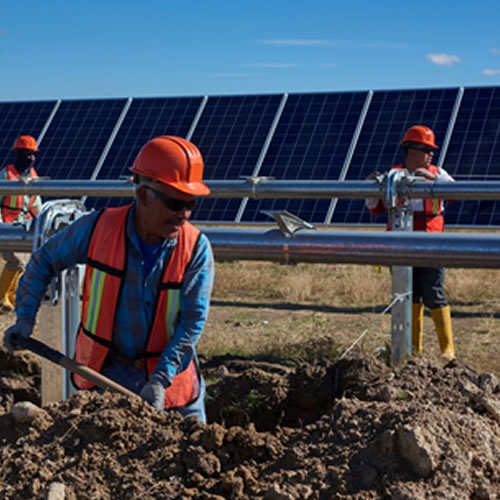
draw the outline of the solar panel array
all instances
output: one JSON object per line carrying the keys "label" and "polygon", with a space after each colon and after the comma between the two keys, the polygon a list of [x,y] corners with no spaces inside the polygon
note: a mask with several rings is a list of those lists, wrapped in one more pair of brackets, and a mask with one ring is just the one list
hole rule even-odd
{"label": "solar panel array", "polygon": [[[498,180],[500,176],[500,87],[471,87],[378,91],[253,95],[71,100],[20,102],[0,102],[0,159],[4,165],[13,161],[12,145],[17,135],[30,134],[39,139],[40,149],[36,164],[39,175],[57,179],[116,179],[129,174],[129,169],[140,148],[152,137],[165,134],[176,135],[190,139],[201,149],[205,162],[205,178],[209,180],[261,176],[293,180],[363,180],[373,171],[385,171],[404,160],[398,143],[407,128],[421,123],[432,128],[441,147],[433,162],[447,169],[457,180]],[[273,222],[263,211],[269,210],[287,210],[314,224],[335,225],[383,224],[382,218],[373,219],[361,200],[289,199],[232,199],[206,198],[199,203],[192,217],[196,222],[260,224]],[[462,201],[447,205],[447,225],[500,227],[500,211],[497,201]],[[96,208],[120,204],[130,200],[96,198],[86,200],[87,207]]]}

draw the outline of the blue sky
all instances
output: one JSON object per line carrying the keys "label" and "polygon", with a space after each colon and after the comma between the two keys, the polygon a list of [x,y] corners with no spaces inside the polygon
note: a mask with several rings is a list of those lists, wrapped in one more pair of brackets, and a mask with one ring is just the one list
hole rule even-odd
{"label": "blue sky", "polygon": [[500,85],[500,1],[439,0],[423,2],[371,0],[318,1],[244,0],[153,0],[80,0],[14,1],[0,0],[0,100],[33,100],[81,98],[244,94]]}

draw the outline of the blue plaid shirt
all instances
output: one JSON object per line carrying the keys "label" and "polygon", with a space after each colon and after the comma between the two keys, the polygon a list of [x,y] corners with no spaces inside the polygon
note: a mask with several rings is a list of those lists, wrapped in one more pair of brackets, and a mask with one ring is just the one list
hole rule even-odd
{"label": "blue plaid shirt", "polygon": [[[117,317],[113,333],[113,341],[116,351],[129,358],[136,358],[144,352],[148,333],[154,317],[158,285],[163,275],[164,267],[177,240],[164,240],[150,273],[146,273],[137,233],[135,227],[135,202],[128,214],[126,230],[128,250],[127,270],[118,304]],[[201,335],[208,315],[210,298],[214,276],[214,260],[210,243],[206,235],[201,234],[198,245],[186,272],[182,286],[179,319],[174,335],[164,350],[155,371],[166,373],[169,380],[177,373],[185,369],[196,354],[196,345]],[[94,212],[82,217],[52,237],[33,254],[19,283],[16,301],[16,310],[18,319],[29,319],[34,323],[38,308],[51,278],[63,270],[79,263],[86,263],[91,234],[98,212]]]}

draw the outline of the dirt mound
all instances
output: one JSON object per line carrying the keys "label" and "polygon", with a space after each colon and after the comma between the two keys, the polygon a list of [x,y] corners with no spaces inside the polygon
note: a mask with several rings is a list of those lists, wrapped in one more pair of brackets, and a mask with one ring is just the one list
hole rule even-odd
{"label": "dirt mound", "polygon": [[272,363],[224,358],[203,360],[203,370],[209,383],[207,403],[209,425],[181,419],[177,414],[159,415],[145,404],[114,394],[99,394],[81,391],[64,402],[50,404],[41,409],[15,403],[26,399],[39,405],[37,364],[24,352],[12,357],[0,352],[0,499],[46,498],[47,493],[64,490],[66,499],[227,499],[261,499],[272,500],[348,498],[364,499],[381,498],[410,499],[439,497],[449,499],[500,499],[500,383],[493,375],[476,373],[459,364],[443,367],[423,359],[413,360],[397,371],[370,357],[363,356],[295,368]]}

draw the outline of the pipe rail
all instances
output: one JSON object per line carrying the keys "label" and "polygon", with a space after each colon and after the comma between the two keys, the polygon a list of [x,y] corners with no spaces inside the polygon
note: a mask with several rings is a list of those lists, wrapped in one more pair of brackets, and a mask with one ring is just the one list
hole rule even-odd
{"label": "pipe rail", "polygon": [[[211,191],[210,198],[251,198],[255,199],[274,198],[300,198],[323,199],[341,198],[346,199],[385,198],[385,175],[380,180],[368,181],[362,180],[358,181],[350,180],[343,181],[315,180],[275,180],[268,178],[254,177],[238,180],[209,180],[205,181]],[[0,197],[11,194],[20,195],[39,195],[43,197],[57,197],[61,198],[86,196],[97,197],[134,197],[135,186],[128,179],[114,180],[51,180],[40,178],[27,181],[0,181]],[[421,181],[416,178],[410,182],[399,184],[396,189],[398,196],[410,198],[435,198],[461,200],[500,200],[500,181],[477,181],[433,182]]]}
{"label": "pipe rail", "polygon": [[[286,263],[342,263],[346,264],[439,267],[474,268],[500,268],[500,235],[479,233],[475,234],[406,232],[358,231],[330,230],[300,230],[290,238],[277,229],[210,228],[206,227],[202,229],[210,240],[216,260],[248,260],[271,261]],[[18,251],[31,252],[34,237],[32,232],[21,225],[0,224],[0,248],[5,251]]]}

